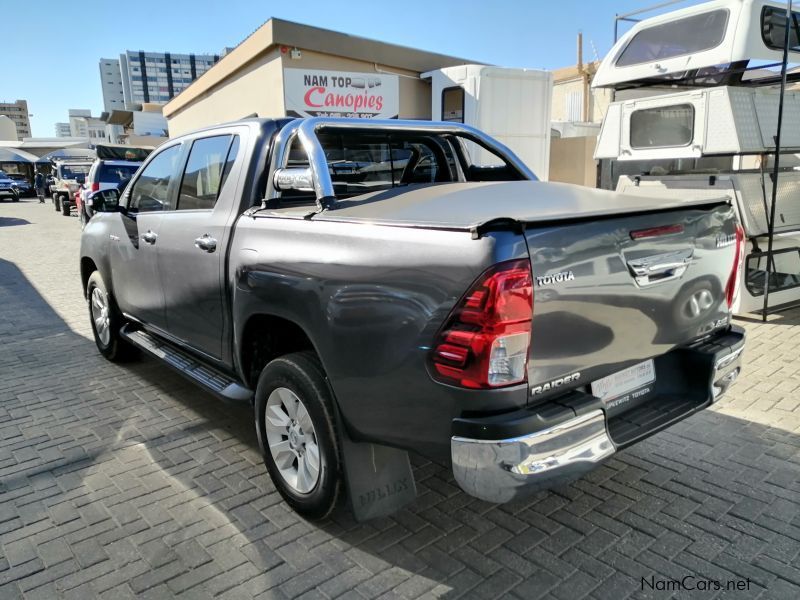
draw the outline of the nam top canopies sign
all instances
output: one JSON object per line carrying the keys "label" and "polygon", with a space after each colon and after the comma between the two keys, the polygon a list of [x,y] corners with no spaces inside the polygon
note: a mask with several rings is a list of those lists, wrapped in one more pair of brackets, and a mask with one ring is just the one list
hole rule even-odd
{"label": "nam top canopies sign", "polygon": [[354,118],[397,118],[399,113],[399,78],[395,75],[318,70],[294,69],[284,69],[284,83],[285,103],[287,116],[300,117],[323,116]]}

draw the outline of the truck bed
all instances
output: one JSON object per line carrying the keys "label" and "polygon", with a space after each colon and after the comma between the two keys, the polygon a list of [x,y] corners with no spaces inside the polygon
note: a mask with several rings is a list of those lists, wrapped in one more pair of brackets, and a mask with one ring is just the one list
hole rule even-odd
{"label": "truck bed", "polygon": [[457,230],[467,230],[498,219],[508,219],[528,223],[539,223],[633,214],[715,204],[730,201],[723,193],[719,199],[688,200],[681,198],[651,198],[581,187],[567,184],[531,181],[511,181],[507,182],[454,183],[398,187],[391,190],[369,193],[346,199],[337,200],[335,208],[315,215],[313,220],[344,221],[364,221],[377,224]]}

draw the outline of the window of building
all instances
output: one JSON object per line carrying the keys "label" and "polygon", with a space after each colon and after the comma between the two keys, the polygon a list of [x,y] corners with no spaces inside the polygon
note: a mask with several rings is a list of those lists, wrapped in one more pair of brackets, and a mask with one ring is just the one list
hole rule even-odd
{"label": "window of building", "polygon": [[168,192],[170,183],[175,174],[175,169],[181,146],[177,144],[159,152],[146,167],[137,180],[131,193],[128,210],[132,212],[146,212],[166,210],[168,206]]}
{"label": "window of building", "polygon": [[638,110],[633,112],[630,119],[630,146],[639,149],[687,146],[692,141],[694,128],[694,107],[689,104],[681,104],[669,106]]}
{"label": "window of building", "polygon": [[[178,205],[178,210],[209,210],[213,208],[238,151],[238,136],[224,135],[199,139],[194,142],[192,146],[181,184]],[[235,140],[232,145],[232,136]]]}
{"label": "window of building", "polygon": [[582,90],[577,90],[575,91],[568,91],[565,95],[565,104],[566,120],[570,122],[579,122],[582,120],[583,104],[583,94]]}
{"label": "window of building", "polygon": [[729,13],[728,9],[719,9],[656,25],[641,30],[631,39],[617,59],[616,65],[621,67],[639,64],[691,54],[712,49],[720,44],[724,39]]}

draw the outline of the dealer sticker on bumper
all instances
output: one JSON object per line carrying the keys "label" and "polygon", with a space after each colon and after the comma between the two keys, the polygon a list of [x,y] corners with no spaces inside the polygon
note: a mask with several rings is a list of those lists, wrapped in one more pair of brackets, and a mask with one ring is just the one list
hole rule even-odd
{"label": "dealer sticker on bumper", "polygon": [[[655,378],[654,361],[651,359],[593,382],[591,388],[592,395],[600,399],[607,404],[614,400],[654,382]],[[646,389],[643,394],[651,391]]]}

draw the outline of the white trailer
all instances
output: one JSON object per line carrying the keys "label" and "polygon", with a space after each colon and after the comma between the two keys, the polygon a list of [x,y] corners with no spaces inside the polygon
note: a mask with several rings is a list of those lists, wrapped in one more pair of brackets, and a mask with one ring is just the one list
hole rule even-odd
{"label": "white trailer", "polygon": [[[549,171],[551,103],[554,76],[549,71],[474,65],[465,65],[440,69],[421,74],[423,78],[430,78],[432,87],[432,120],[460,122],[478,128],[499,140],[517,154],[541,180],[547,180]],[[479,162],[487,158],[479,149],[473,148],[473,159]]]}

